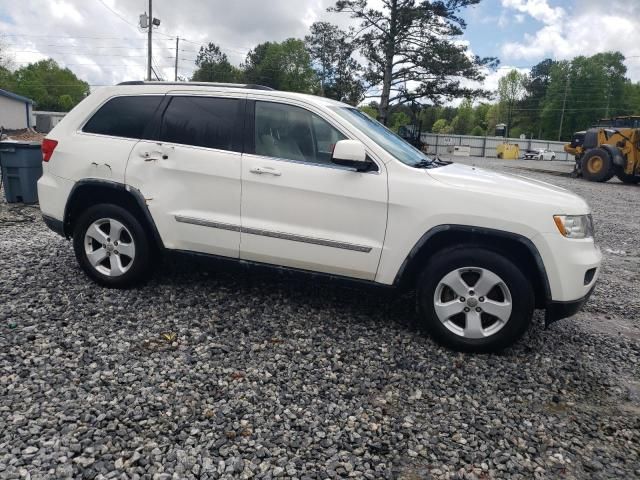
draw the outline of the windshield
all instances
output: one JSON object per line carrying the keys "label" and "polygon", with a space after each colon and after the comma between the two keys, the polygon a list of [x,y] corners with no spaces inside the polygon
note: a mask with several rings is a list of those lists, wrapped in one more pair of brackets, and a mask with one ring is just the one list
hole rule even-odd
{"label": "windshield", "polygon": [[333,110],[342,117],[357,127],[365,133],[390,154],[400,161],[410,166],[414,166],[423,165],[427,162],[432,162],[432,159],[378,122],[356,108],[342,107],[334,107]]}

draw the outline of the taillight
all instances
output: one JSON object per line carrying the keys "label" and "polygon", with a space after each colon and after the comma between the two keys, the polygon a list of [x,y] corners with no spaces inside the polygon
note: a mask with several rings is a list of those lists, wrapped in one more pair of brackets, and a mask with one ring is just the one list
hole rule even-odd
{"label": "taillight", "polygon": [[48,162],[50,159],[58,143],[58,141],[50,139],[45,138],[42,142],[41,149],[43,157],[43,162]]}

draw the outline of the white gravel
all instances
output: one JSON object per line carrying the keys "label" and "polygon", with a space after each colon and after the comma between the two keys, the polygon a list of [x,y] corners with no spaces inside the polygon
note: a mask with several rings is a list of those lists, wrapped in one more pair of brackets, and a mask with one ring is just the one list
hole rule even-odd
{"label": "white gravel", "polygon": [[40,220],[8,224],[7,219],[37,217],[31,209],[16,211],[0,204],[0,478],[62,479],[67,478],[167,479],[172,478],[456,478],[477,479],[636,478],[640,472],[640,188],[617,183],[595,184],[562,176],[518,170],[520,164],[479,159],[476,164],[531,176],[570,188],[587,199],[594,210],[598,241],[606,255],[602,279],[584,312],[543,329],[541,314],[522,343],[500,355],[464,355],[445,350],[414,331],[412,299],[300,278],[217,268],[184,258],[168,260],[146,287],[129,291],[104,290],[88,282],[76,264],[70,243],[48,231]]}

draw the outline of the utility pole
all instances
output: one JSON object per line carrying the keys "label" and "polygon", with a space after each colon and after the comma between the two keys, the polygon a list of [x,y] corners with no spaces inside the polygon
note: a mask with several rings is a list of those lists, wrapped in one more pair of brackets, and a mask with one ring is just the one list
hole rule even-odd
{"label": "utility pole", "polygon": [[176,39],[175,58],[174,80],[175,81],[177,82],[178,78],[178,70],[179,42],[179,38],[177,35]]}
{"label": "utility pole", "polygon": [[152,4],[152,0],[149,0],[149,10],[148,33],[148,54],[147,63],[148,61],[147,70],[147,80],[151,82],[152,66],[152,35],[153,23]]}
{"label": "utility pole", "polygon": [[564,95],[563,104],[560,122],[559,132],[558,137],[558,141],[561,141],[562,131],[564,119],[566,104],[568,94],[570,78],[568,73],[567,75],[567,80],[566,82]]}

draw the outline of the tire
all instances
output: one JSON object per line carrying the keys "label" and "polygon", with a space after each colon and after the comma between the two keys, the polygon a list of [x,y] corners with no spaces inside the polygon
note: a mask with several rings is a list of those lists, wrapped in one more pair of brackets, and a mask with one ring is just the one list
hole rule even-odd
{"label": "tire", "polygon": [[78,262],[86,274],[99,285],[110,288],[127,288],[138,284],[147,279],[151,272],[152,260],[152,249],[148,236],[139,220],[125,209],[112,204],[99,204],[88,209],[81,215],[76,224],[73,236],[74,251]]}
{"label": "tire", "polygon": [[625,173],[620,169],[616,169],[615,176],[622,182],[626,184],[636,184],[640,183],[640,176],[636,175],[630,175]]}
{"label": "tire", "polygon": [[595,182],[606,182],[614,176],[613,162],[610,155],[606,150],[599,148],[589,150],[585,153],[582,159],[582,174],[585,179]]}
{"label": "tire", "polygon": [[[520,338],[530,325],[534,309],[534,295],[532,286],[523,273],[510,260],[491,250],[473,246],[457,246],[437,253],[428,263],[418,279],[417,300],[421,326],[439,343],[456,350],[486,353],[498,351],[510,346]],[[459,293],[465,295],[464,303],[448,284],[454,284]],[[490,305],[492,313],[498,313],[503,319],[489,314],[485,311]],[[465,282],[456,283],[458,277]],[[487,290],[486,285],[494,286]],[[465,313],[464,308],[470,309]]]}
{"label": "tire", "polygon": [[555,161],[556,159],[555,155],[551,157],[550,161]]}

